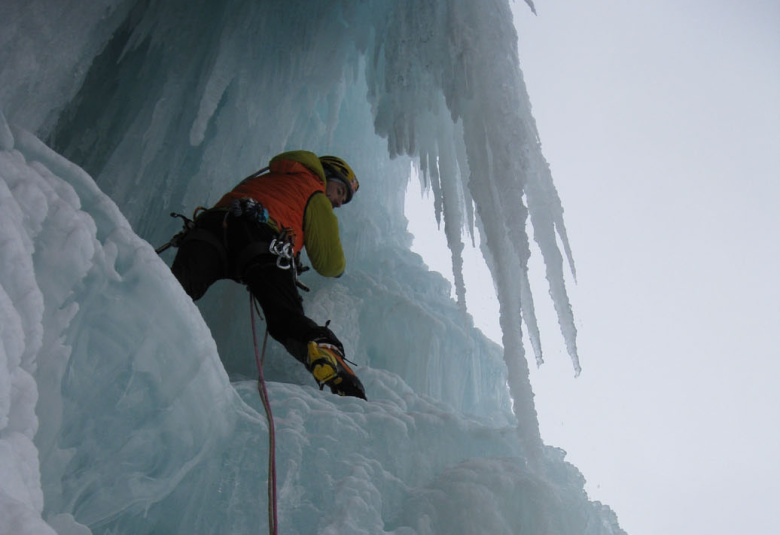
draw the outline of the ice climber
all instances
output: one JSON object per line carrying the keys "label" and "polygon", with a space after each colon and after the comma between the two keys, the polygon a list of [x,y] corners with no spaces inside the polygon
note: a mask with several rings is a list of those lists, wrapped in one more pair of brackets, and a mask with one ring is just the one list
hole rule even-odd
{"label": "ice climber", "polygon": [[283,345],[289,353],[306,366],[322,389],[326,385],[335,394],[365,398],[365,388],[345,361],[343,345],[327,326],[321,326],[305,315],[301,297],[296,286],[300,251],[304,246],[313,268],[323,276],[338,277],[344,272],[346,263],[334,209],[350,201],[360,186],[354,172],[342,159],[331,156],[320,157],[309,151],[291,151],[274,156],[268,167],[245,179],[223,197],[210,209],[197,213],[191,228],[178,239],[178,251],[172,266],[173,273],[193,300],[199,299],[215,281],[222,279],[231,279],[246,285],[263,310],[269,334]]}

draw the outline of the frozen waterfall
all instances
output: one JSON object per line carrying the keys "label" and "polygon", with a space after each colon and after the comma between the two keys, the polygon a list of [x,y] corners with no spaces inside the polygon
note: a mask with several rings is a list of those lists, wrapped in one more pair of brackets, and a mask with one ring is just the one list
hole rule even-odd
{"label": "frozen waterfall", "polygon": [[[0,218],[0,332],[0,533],[255,533],[267,531],[265,490],[268,429],[255,386],[247,292],[236,284],[218,283],[196,306],[183,292],[154,248],[179,229],[167,214],[210,205],[227,189],[283,150],[300,148],[343,156],[361,176],[360,198],[338,212],[349,271],[336,281],[305,274],[307,313],[337,332],[366,387],[369,402],[319,392],[308,373],[276,344],[270,346],[265,371],[276,421],[280,533],[394,533],[400,535],[445,533],[622,534],[612,510],[587,498],[580,473],[540,437],[521,334],[525,324],[538,362],[543,361],[526,268],[532,249],[543,254],[552,295],[575,370],[579,373],[575,328],[563,278],[564,268],[574,269],[557,194],[541,150],[517,58],[515,32],[507,0],[363,2],[206,0],[67,2],[10,2],[0,25]],[[450,298],[450,284],[412,253],[404,210],[404,190],[414,174],[430,188],[451,250],[458,304]],[[502,309],[503,348],[482,336],[465,310],[466,289],[461,272],[463,241],[478,231]]]}

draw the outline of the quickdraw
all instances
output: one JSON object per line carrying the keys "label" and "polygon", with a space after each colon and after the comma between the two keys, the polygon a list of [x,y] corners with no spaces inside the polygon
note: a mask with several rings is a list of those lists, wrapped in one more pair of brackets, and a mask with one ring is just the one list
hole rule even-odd
{"label": "quickdraw", "polygon": [[279,237],[273,239],[269,245],[269,252],[277,257],[276,264],[277,267],[283,270],[288,270],[295,267],[295,259],[293,245],[292,241],[285,230],[281,233]]}
{"label": "quickdraw", "polygon": [[298,280],[298,275],[310,269],[302,265],[299,256],[294,253],[294,237],[289,233],[287,229],[283,229],[279,236],[273,239],[269,245],[268,249],[271,254],[277,257],[276,262],[277,268],[284,270],[290,270],[292,274],[294,282],[298,288],[308,292],[310,288]]}

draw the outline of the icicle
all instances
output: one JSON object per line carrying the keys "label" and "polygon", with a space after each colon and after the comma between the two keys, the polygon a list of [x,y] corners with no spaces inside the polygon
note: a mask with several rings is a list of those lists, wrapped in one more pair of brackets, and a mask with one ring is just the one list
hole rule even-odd
{"label": "icicle", "polygon": [[549,169],[545,161],[544,165],[535,165],[526,189],[531,219],[534,231],[534,238],[543,256],[550,292],[558,318],[559,325],[577,377],[581,371],[576,342],[577,333],[572,310],[566,289],[563,267],[563,259],[556,242],[556,230],[565,246],[570,266],[574,272],[573,260],[569,250],[562,219],[562,208],[549,174]]}

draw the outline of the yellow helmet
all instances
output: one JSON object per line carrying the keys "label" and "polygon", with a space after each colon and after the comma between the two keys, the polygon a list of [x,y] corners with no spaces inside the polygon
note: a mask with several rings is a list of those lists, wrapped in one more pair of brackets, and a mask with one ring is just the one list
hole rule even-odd
{"label": "yellow helmet", "polygon": [[349,202],[354,194],[359,189],[359,183],[354,172],[344,160],[334,156],[322,156],[319,159],[323,167],[327,179],[333,179],[342,181],[347,187],[347,197],[344,204]]}

